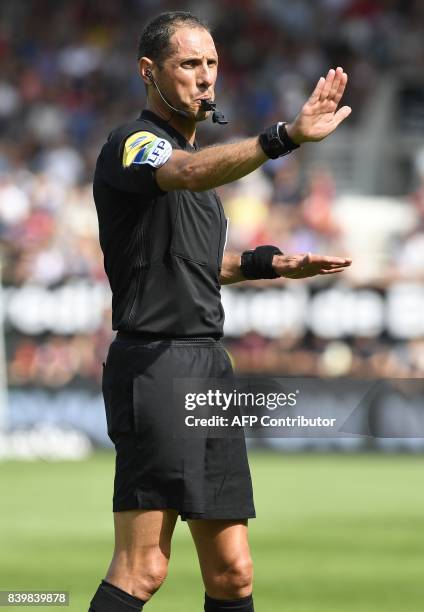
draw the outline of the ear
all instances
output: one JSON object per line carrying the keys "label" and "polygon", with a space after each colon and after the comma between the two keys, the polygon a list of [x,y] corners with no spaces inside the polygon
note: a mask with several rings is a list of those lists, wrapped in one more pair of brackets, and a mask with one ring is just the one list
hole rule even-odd
{"label": "ear", "polygon": [[138,63],[139,69],[139,73],[141,77],[146,85],[147,86],[151,84],[151,79],[148,75],[148,71],[152,71],[153,65],[153,61],[146,57],[143,57],[139,59]]}

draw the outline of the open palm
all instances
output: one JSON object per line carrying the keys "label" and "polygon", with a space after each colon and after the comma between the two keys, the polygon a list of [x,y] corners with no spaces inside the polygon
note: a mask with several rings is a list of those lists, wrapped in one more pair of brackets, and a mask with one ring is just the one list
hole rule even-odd
{"label": "open palm", "polygon": [[292,124],[287,126],[287,130],[293,141],[299,144],[310,141],[319,141],[323,139],[335,130],[340,123],[350,115],[352,109],[348,106],[344,106],[338,109],[339,103],[343,95],[347,82],[347,74],[339,66],[336,70],[330,69],[325,79],[323,76],[319,80],[313,92]]}
{"label": "open palm", "polygon": [[283,254],[274,256],[273,263],[274,270],[281,276],[294,279],[305,278],[320,275],[324,275],[340,273],[346,268],[350,266],[353,261],[349,258],[344,258],[308,253],[288,255]]}

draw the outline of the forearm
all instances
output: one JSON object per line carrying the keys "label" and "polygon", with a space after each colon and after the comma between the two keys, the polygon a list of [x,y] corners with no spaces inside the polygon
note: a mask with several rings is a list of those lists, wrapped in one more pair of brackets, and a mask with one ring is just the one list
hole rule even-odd
{"label": "forearm", "polygon": [[231,253],[225,252],[223,258],[220,276],[220,285],[226,285],[231,284],[239,282],[246,280],[243,275],[240,268],[241,258],[241,254]]}
{"label": "forearm", "polygon": [[[226,285],[241,282],[247,280],[243,274],[240,267],[241,263],[241,254],[237,254],[232,252],[225,252],[223,258],[220,276],[220,285]],[[280,261],[280,255],[274,255],[272,262],[273,267],[278,265]]]}
{"label": "forearm", "polygon": [[156,175],[159,186],[165,191],[173,189],[188,189],[192,191],[202,191],[215,188],[226,183],[230,183],[247,175],[258,168],[268,159],[261,147],[257,137],[246,139],[237,143],[228,144],[209,147],[195,153],[175,152],[170,161],[157,171]]}

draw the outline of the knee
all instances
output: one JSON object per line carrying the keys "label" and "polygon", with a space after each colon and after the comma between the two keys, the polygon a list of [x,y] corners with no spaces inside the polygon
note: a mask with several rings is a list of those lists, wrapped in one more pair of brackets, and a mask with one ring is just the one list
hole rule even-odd
{"label": "knee", "polygon": [[250,558],[236,560],[225,567],[224,571],[216,572],[211,578],[206,586],[207,592],[212,598],[221,599],[236,599],[248,596],[252,592],[253,572],[253,565]]}
{"label": "knee", "polygon": [[142,565],[127,563],[112,563],[108,573],[106,579],[132,595],[144,601],[148,601],[152,596],[161,586],[167,577],[168,567],[168,560],[161,557],[157,558],[144,559]]}
{"label": "knee", "polygon": [[153,562],[146,567],[137,578],[138,591],[144,595],[137,595],[146,601],[161,587],[167,577],[168,567],[167,562]]}
{"label": "knee", "polygon": [[243,597],[250,594],[252,589],[253,573],[253,566],[251,558],[239,561],[232,564],[225,573],[225,582],[230,594],[235,597]]}

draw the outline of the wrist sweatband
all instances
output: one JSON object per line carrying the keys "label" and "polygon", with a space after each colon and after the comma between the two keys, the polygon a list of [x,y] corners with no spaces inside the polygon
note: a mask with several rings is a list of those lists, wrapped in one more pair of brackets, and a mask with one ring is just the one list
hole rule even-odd
{"label": "wrist sweatband", "polygon": [[259,143],[264,152],[269,158],[274,159],[288,154],[299,147],[301,145],[296,144],[289,136],[286,129],[286,122],[279,122],[267,128],[263,133],[259,134]]}
{"label": "wrist sweatband", "polygon": [[272,267],[273,255],[283,254],[279,248],[271,245],[257,246],[254,250],[244,251],[241,256],[241,263],[240,267],[243,274],[246,279],[272,279],[279,278],[279,276]]}

